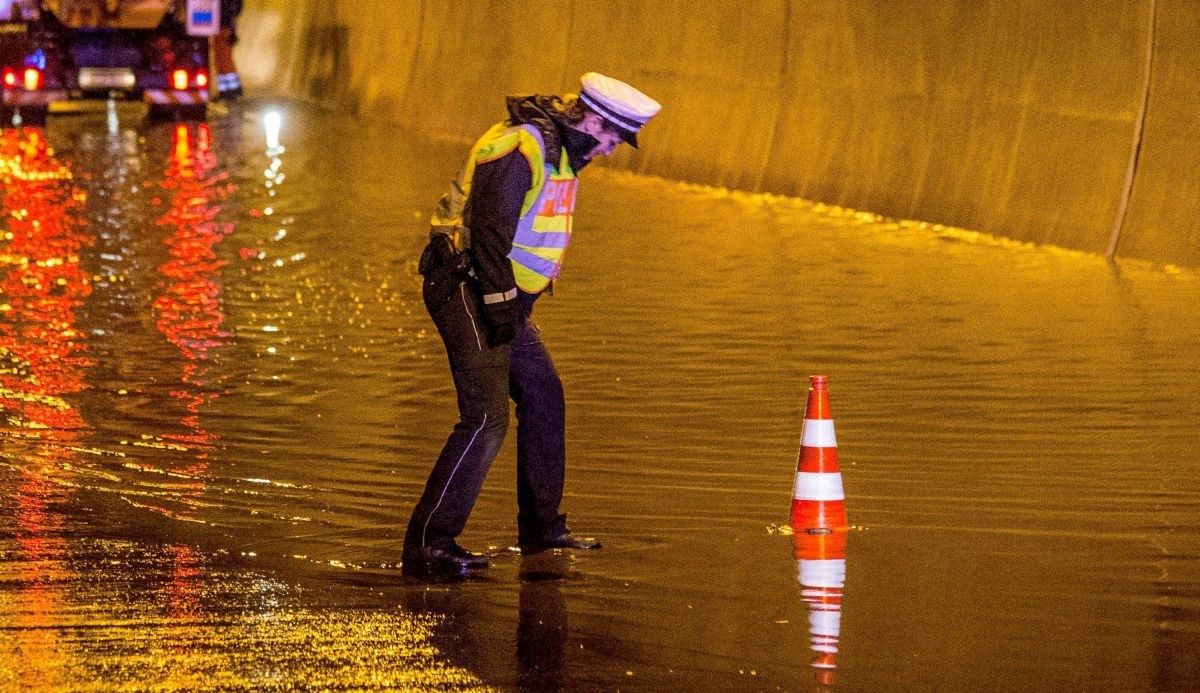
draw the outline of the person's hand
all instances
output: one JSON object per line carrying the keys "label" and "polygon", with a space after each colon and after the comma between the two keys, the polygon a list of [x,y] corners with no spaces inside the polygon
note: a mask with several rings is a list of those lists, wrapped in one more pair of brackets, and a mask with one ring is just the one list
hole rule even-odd
{"label": "person's hand", "polygon": [[484,304],[484,316],[487,327],[487,342],[490,347],[495,347],[507,344],[513,340],[517,325],[517,313],[515,302],[510,300],[491,304]]}

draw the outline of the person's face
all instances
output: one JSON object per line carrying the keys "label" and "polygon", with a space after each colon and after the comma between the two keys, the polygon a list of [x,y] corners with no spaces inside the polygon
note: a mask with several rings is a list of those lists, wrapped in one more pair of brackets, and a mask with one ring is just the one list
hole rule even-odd
{"label": "person's face", "polygon": [[599,142],[588,155],[589,160],[599,156],[608,156],[624,141],[619,131],[596,113],[589,113],[584,118],[579,129],[595,138]]}

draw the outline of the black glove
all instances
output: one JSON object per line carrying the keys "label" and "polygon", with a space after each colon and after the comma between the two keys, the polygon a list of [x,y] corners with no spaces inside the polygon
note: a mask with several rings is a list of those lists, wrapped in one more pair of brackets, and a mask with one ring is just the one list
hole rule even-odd
{"label": "black glove", "polygon": [[487,342],[490,347],[497,347],[511,342],[514,337],[518,321],[518,313],[515,299],[483,305],[484,318],[488,328]]}

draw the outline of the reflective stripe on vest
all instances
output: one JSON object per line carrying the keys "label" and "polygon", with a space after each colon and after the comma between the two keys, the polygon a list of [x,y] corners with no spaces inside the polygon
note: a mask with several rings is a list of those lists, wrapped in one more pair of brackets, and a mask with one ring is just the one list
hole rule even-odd
{"label": "reflective stripe on vest", "polygon": [[[560,271],[563,255],[570,239],[578,180],[570,166],[564,147],[557,168],[545,161],[543,182],[531,204],[527,194],[518,222],[512,249],[508,255],[512,263],[516,283],[524,292],[537,293],[545,289]],[[544,145],[540,132],[532,125],[524,125],[519,128],[532,134],[537,140],[540,158],[544,160]]]}

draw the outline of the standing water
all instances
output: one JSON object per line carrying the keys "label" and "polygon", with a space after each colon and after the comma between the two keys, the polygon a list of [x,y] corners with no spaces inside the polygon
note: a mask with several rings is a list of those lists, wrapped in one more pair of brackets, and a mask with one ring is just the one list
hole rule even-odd
{"label": "standing water", "polygon": [[[444,352],[420,301],[416,268],[430,210],[463,157],[466,147],[288,106],[276,142],[262,129],[266,109],[246,104],[201,125],[144,124],[136,111],[54,117],[47,129],[3,132],[4,227],[0,248],[0,661],[0,687],[317,687],[570,690],[813,690],[1182,690],[1200,686],[1200,481],[1192,468],[1200,441],[1200,280],[1193,271],[1122,263],[766,196],[741,195],[594,168],[584,171],[573,244],[555,294],[539,300],[535,315],[568,392],[568,483],[564,508],[575,531],[604,540],[602,551],[522,558],[508,548],[515,540],[515,477],[511,439],[499,455],[461,543],[494,556],[484,577],[442,586],[407,583],[397,569],[404,524],[457,412]],[[827,374],[851,532],[814,549],[786,532],[809,375]]]}

